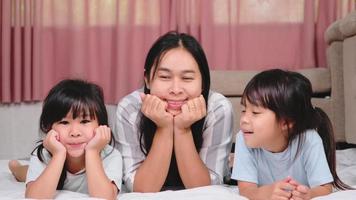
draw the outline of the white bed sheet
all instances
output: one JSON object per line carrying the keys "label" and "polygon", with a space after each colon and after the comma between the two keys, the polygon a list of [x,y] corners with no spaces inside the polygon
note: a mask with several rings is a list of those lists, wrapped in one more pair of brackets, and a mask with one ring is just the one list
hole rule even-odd
{"label": "white bed sheet", "polygon": [[[176,200],[213,200],[217,199],[222,200],[242,200],[247,199],[238,195],[238,191],[236,186],[232,187],[224,186],[218,186],[209,186],[191,189],[176,191],[167,191],[155,193],[126,193],[118,195],[118,199],[123,200],[161,200],[165,199]],[[0,199],[24,199],[25,184],[17,182],[9,171],[7,166],[8,160],[0,160]],[[346,149],[348,150],[337,151],[337,168],[340,178],[348,184],[356,187],[356,149]],[[318,200],[356,200],[356,190],[354,191],[339,191],[326,196],[314,198]],[[88,197],[88,195],[84,194],[67,191],[58,191],[55,199],[96,199]]]}

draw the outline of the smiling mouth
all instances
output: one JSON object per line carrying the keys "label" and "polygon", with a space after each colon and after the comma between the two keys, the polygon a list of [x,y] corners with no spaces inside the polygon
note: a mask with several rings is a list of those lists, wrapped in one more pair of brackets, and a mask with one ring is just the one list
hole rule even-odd
{"label": "smiling mouth", "polygon": [[175,101],[167,100],[167,104],[168,104],[167,108],[169,109],[176,110],[180,110],[182,106],[183,105],[187,102],[185,101]]}
{"label": "smiling mouth", "polygon": [[80,148],[82,147],[84,143],[70,143],[68,144],[71,148],[75,149]]}
{"label": "smiling mouth", "polygon": [[252,135],[254,133],[251,131],[244,131],[242,132],[246,135]]}

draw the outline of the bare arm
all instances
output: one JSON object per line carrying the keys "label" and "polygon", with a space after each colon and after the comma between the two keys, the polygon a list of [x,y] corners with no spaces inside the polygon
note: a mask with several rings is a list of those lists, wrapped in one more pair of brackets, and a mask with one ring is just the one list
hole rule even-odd
{"label": "bare arm", "polygon": [[88,189],[90,197],[95,197],[107,199],[116,199],[118,192],[116,185],[112,183],[106,175],[103,167],[102,160],[100,154],[101,150],[107,145],[110,140],[111,136],[111,131],[109,127],[102,125],[95,129],[95,135],[90,141],[85,148],[85,165],[88,183]]}
{"label": "bare arm", "polygon": [[51,199],[54,197],[56,190],[60,177],[64,164],[66,156],[65,152],[61,154],[54,155],[40,176],[34,181],[28,183],[26,187],[25,198],[30,198]]}
{"label": "bare arm", "polygon": [[288,183],[288,177],[287,179],[268,185],[266,185],[258,187],[257,184],[249,182],[241,181],[238,182],[239,191],[240,195],[247,197],[249,199],[253,200],[280,199],[284,199],[288,200],[291,196],[291,192],[294,188],[292,184]]}
{"label": "bare arm", "polygon": [[296,181],[295,180],[291,180],[290,183],[294,185],[296,188],[292,193],[292,198],[295,199],[308,200],[315,197],[327,195],[331,193],[332,191],[332,184],[330,183],[310,188],[304,185],[300,184]]}
{"label": "bare arm", "polygon": [[172,127],[162,129],[158,128],[155,134],[150,151],[144,161],[137,170],[135,176],[133,187],[133,192],[156,192],[160,191],[166,179],[168,173],[171,160],[173,145],[173,133]]}
{"label": "bare arm", "polygon": [[146,158],[137,170],[135,176],[133,186],[133,192],[156,192],[160,191],[166,179],[168,173],[171,160],[172,153],[173,147],[173,116],[166,111],[167,103],[163,101],[157,97],[153,95],[149,95],[141,94],[142,104],[141,110],[144,115],[150,119],[155,123],[157,127],[152,143],[150,150]]}
{"label": "bare arm", "polygon": [[92,197],[97,197],[107,199],[116,199],[118,192],[116,185],[111,182],[106,175],[104,171],[101,158],[99,153],[95,151],[88,151],[87,149],[86,154],[85,163],[88,182],[88,187],[89,195]]}
{"label": "bare arm", "polygon": [[211,183],[209,171],[208,169],[202,161],[195,147],[191,130],[190,129],[180,130],[176,129],[174,135],[175,138],[174,143],[174,150],[177,162],[179,173],[183,182],[183,183],[186,188],[190,188],[209,185]]}
{"label": "bare arm", "polygon": [[192,124],[206,116],[206,106],[205,101],[202,95],[198,97],[190,100],[182,106],[182,113],[174,117],[174,147],[179,173],[185,187],[190,188],[209,185],[211,184],[210,174],[208,169],[200,158],[195,146],[192,134],[191,127]]}
{"label": "bare arm", "polygon": [[46,137],[43,142],[44,147],[53,155],[51,159],[46,167],[39,177],[34,181],[28,183],[26,188],[25,197],[28,198],[40,198],[53,199],[60,177],[66,158],[66,150],[64,146],[60,143],[58,137],[58,133],[53,130],[48,132]]}
{"label": "bare arm", "polygon": [[322,196],[330,194],[332,191],[332,184],[327,184],[319,186],[318,186],[310,189],[311,197],[312,198],[320,196]]}

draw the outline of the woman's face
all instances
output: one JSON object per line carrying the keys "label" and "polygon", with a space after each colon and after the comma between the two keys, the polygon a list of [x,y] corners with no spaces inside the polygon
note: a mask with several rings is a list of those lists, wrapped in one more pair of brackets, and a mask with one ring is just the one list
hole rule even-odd
{"label": "woman's face", "polygon": [[202,77],[198,65],[192,55],[188,51],[183,48],[175,48],[166,52],[163,56],[154,75],[154,68],[152,68],[150,76],[150,81],[145,80],[147,86],[150,90],[150,94],[157,96],[162,100],[167,102],[167,111],[174,115],[181,113],[181,106],[188,100],[199,96],[202,92]]}

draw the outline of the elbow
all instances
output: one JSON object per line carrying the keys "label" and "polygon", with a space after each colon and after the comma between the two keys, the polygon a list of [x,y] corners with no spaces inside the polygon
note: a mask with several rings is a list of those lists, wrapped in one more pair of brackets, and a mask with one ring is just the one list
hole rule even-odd
{"label": "elbow", "polygon": [[190,181],[192,182],[185,184],[184,184],[186,189],[194,188],[199,187],[208,186],[212,184],[212,180],[211,180],[210,176],[207,176],[206,178],[199,180],[194,179]]}
{"label": "elbow", "polygon": [[102,199],[114,200],[117,199],[117,193],[113,192],[114,193],[104,195],[100,195],[90,194],[90,197]]}
{"label": "elbow", "polygon": [[109,191],[103,192],[105,191],[94,193],[89,193],[90,198],[91,197],[104,199],[113,200],[117,199],[118,194],[118,190],[116,186],[115,185],[111,191]]}
{"label": "elbow", "polygon": [[249,190],[242,187],[238,187],[239,191],[239,195],[245,197],[249,199],[256,199],[254,198],[253,198]]}
{"label": "elbow", "polygon": [[151,184],[147,183],[146,184],[141,182],[142,183],[139,183],[135,181],[134,181],[132,190],[134,191],[132,192],[149,193],[160,192],[161,189],[163,185],[163,182],[161,186],[161,184],[156,184],[158,183],[154,184],[155,183]]}
{"label": "elbow", "polygon": [[25,194],[25,198],[28,199],[54,199],[54,195],[39,195],[33,194],[30,192],[26,190]]}
{"label": "elbow", "polygon": [[134,186],[133,188],[133,192],[148,193],[160,192],[160,188],[147,187],[141,186]]}
{"label": "elbow", "polygon": [[324,189],[325,190],[324,195],[326,195],[331,194],[333,189],[333,185],[331,184],[327,184],[322,186]]}

